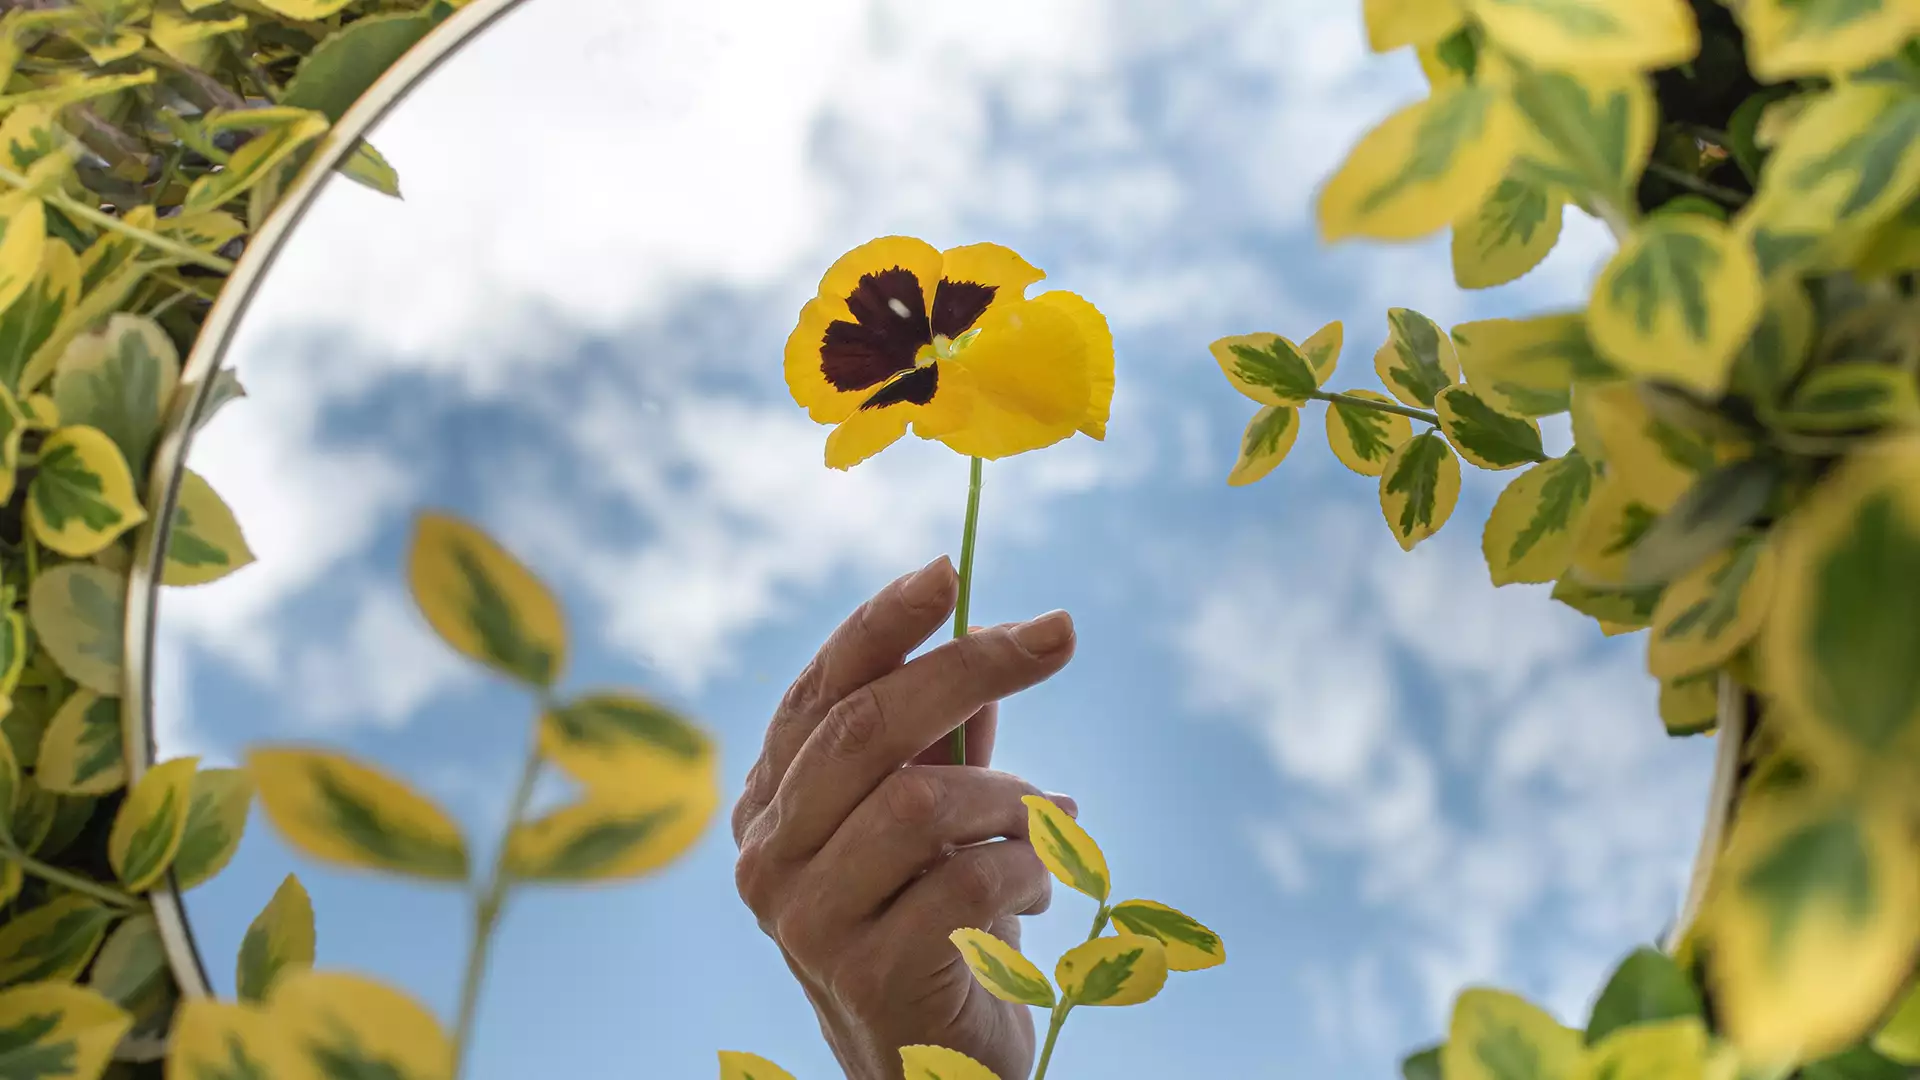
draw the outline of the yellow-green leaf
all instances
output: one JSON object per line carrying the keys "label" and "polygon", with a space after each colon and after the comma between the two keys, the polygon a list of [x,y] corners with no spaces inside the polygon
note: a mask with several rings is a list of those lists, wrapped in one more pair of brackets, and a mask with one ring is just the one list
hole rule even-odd
{"label": "yellow-green leaf", "polygon": [[1343,324],[1336,320],[1327,323],[1310,336],[1299,346],[1298,351],[1307,361],[1313,372],[1316,386],[1324,386],[1336,369],[1344,342]]}
{"label": "yellow-green leaf", "polygon": [[1571,577],[1564,577],[1555,584],[1551,598],[1595,619],[1606,636],[1613,636],[1643,629],[1651,624],[1652,613],[1661,593],[1658,586],[1629,589],[1587,585]]}
{"label": "yellow-green leaf", "polygon": [[16,844],[27,853],[36,853],[51,833],[60,807],[60,797],[40,786],[31,775],[22,775],[20,779],[9,830]]}
{"label": "yellow-green leaf", "polygon": [[153,42],[162,52],[191,67],[202,67],[217,51],[215,39],[222,35],[244,30],[248,24],[244,15],[222,20],[195,19],[173,6],[164,3],[153,11],[150,31]]}
{"label": "yellow-green leaf", "polygon": [[958,1051],[931,1045],[910,1045],[899,1048],[904,1070],[903,1080],[1002,1080],[985,1066]]}
{"label": "yellow-green leaf", "polygon": [[1415,408],[1432,409],[1437,393],[1460,380],[1460,364],[1453,342],[1434,322],[1418,312],[1403,308],[1390,308],[1388,312],[1389,337],[1375,354],[1375,369],[1384,386],[1404,404]]}
{"label": "yellow-green leaf", "polygon": [[682,856],[700,839],[718,804],[718,786],[710,776],[697,783],[682,780],[665,792],[647,792],[644,800],[592,795],[515,828],[508,839],[508,865],[515,878],[540,881],[575,882],[623,879],[650,873]]}
{"label": "yellow-green leaf", "polygon": [[1920,982],[1916,982],[1908,991],[1890,1018],[1873,1037],[1872,1046],[1878,1053],[1905,1064],[1920,1064]]}
{"label": "yellow-green leaf", "polygon": [[1684,430],[1652,413],[1641,388],[1630,381],[1582,388],[1581,400],[1599,442],[1609,475],[1627,496],[1657,512],[1673,506],[1700,478],[1717,464],[1718,452],[1706,436]]}
{"label": "yellow-green leaf", "polygon": [[1866,67],[1873,61],[1892,54],[1920,29],[1920,11],[1901,0],[1744,0],[1735,9],[1746,36],[1747,59],[1755,77],[1766,83],[1789,81],[1797,77],[1838,75]]}
{"label": "yellow-green leaf", "polygon": [[38,472],[30,486],[27,507],[29,521],[38,540],[52,550],[72,558],[87,558],[97,553],[148,517],[139,499],[128,464],[113,441],[100,430],[85,426],[66,426],[50,434],[42,444]]}
{"label": "yellow-green leaf", "polygon": [[1635,1025],[1618,1030],[1596,1044],[1587,1058],[1582,1076],[1594,1080],[1706,1080],[1709,1044],[1704,1024],[1697,1016]]}
{"label": "yellow-green leaf", "polygon": [[557,680],[566,658],[566,627],[558,602],[533,573],[474,526],[449,515],[428,512],[418,515],[409,558],[409,581],[416,604],[441,638],[462,654],[520,681],[544,687]]}
{"label": "yellow-green leaf", "polygon": [[1714,670],[1725,664],[1757,634],[1769,610],[1775,575],[1775,559],[1771,545],[1760,538],[1735,544],[1669,585],[1655,609],[1648,651],[1648,671],[1659,679],[1673,679]]}
{"label": "yellow-green leaf", "polygon": [[1619,67],[1647,70],[1670,67],[1692,59],[1699,47],[1699,33],[1687,0],[1470,0],[1471,11],[1483,27],[1490,41],[1530,65],[1546,68],[1596,68]]}
{"label": "yellow-green leaf", "polygon": [[792,1074],[765,1058],[751,1053],[719,1050],[720,1080],[795,1080]]}
{"label": "yellow-green leaf", "polygon": [[84,896],[66,894],[0,925],[0,986],[13,986],[24,983],[72,981],[93,957],[115,917],[115,912]]}
{"label": "yellow-green leaf", "polygon": [[11,696],[17,687],[28,656],[30,645],[25,616],[19,609],[9,608],[0,619],[0,701],[7,707],[0,707],[0,716],[4,716],[11,703]]}
{"label": "yellow-green leaf", "polygon": [[230,768],[203,769],[195,774],[191,794],[191,803],[183,836],[173,863],[175,886],[182,891],[194,888],[220,872],[232,858],[243,834],[251,805],[252,791],[244,771]]}
{"label": "yellow-green leaf", "polygon": [[1474,209],[1503,176],[1516,148],[1520,125],[1505,95],[1492,87],[1470,83],[1435,89],[1432,97],[1397,112],[1362,138],[1319,194],[1317,212],[1322,238],[1329,241],[1358,236],[1387,240],[1413,240],[1452,223]]}
{"label": "yellow-green leaf", "polygon": [[1466,386],[1454,385],[1443,389],[1434,399],[1442,430],[1453,447],[1466,460],[1480,468],[1499,471],[1546,460],[1539,427],[1535,421],[1506,415],[1495,409]]}
{"label": "yellow-green leaf", "polygon": [[9,906],[18,895],[24,882],[24,876],[19,863],[12,860],[0,859],[0,907]]}
{"label": "yellow-green leaf", "polygon": [[18,800],[22,777],[20,766],[9,739],[0,739],[0,833],[4,833],[11,837],[11,822],[14,809]]}
{"label": "yellow-green leaf", "polygon": [[1073,1005],[1120,1006],[1139,1004],[1156,996],[1165,984],[1168,968],[1165,948],[1157,939],[1143,935],[1125,933],[1112,936],[1095,938],[1071,949],[1062,956],[1056,966],[1055,977],[1063,997]]}
{"label": "yellow-green leaf", "polygon": [[1131,933],[1151,937],[1161,942],[1166,951],[1168,968],[1173,971],[1192,971],[1218,966],[1225,961],[1224,944],[1218,935],[1196,920],[1169,906],[1148,900],[1129,900],[1113,907],[1110,918],[1117,927]]}
{"label": "yellow-green leaf", "polygon": [[1664,727],[1670,736],[1686,736],[1709,733],[1717,727],[1718,707],[1718,670],[1709,671],[1662,681],[1658,698],[1658,708]]}
{"label": "yellow-green leaf", "polygon": [[1902,210],[1876,229],[1857,251],[1854,265],[1860,274],[1869,278],[1890,276],[1920,268],[1920,200],[1909,201]]}
{"label": "yellow-green leaf", "polygon": [[156,70],[147,69],[131,74],[93,77],[65,76],[38,88],[0,97],[0,111],[29,106],[57,108],[155,83],[157,76]]}
{"label": "yellow-green leaf", "polygon": [[1574,529],[1587,502],[1595,481],[1592,465],[1576,450],[1560,458],[1551,459],[1526,470],[1509,483],[1495,502],[1483,534],[1483,551],[1494,586],[1518,582],[1541,583],[1556,580],[1566,569],[1571,557]]}
{"label": "yellow-green leaf", "polygon": [[[156,268],[173,264],[172,258],[130,258],[94,285],[89,284],[88,261],[83,257],[80,262],[82,289],[78,300],[61,318],[28,360],[20,379],[20,387],[34,389],[52,372],[66,347],[77,335],[119,309],[145,277]],[[129,211],[124,219],[132,225],[141,215],[151,219],[151,207],[141,206]],[[88,252],[116,246],[104,235]],[[129,255],[139,251],[137,244]]]}
{"label": "yellow-green leaf", "polygon": [[10,305],[24,293],[35,278],[43,262],[43,250],[47,243],[43,203],[29,191],[16,191],[0,198],[0,308]]}
{"label": "yellow-green leaf", "polygon": [[1046,868],[1061,882],[1103,903],[1108,899],[1111,882],[1104,854],[1094,840],[1074,819],[1052,802],[1038,795],[1026,795],[1022,800],[1028,809],[1029,838]]}
{"label": "yellow-green leaf", "polygon": [[125,783],[125,774],[119,698],[101,696],[83,687],[75,691],[57,710],[43,735],[36,773],[37,781],[49,790],[67,794],[99,795],[114,791]]}
{"label": "yellow-green leaf", "polygon": [[352,0],[259,0],[261,6],[290,19],[305,22],[315,22],[329,18],[344,8]]}
{"label": "yellow-green leaf", "polygon": [[1807,373],[1777,417],[1777,423],[1792,430],[1808,432],[1856,431],[1884,427],[1920,427],[1920,388],[1912,371],[1870,363],[1844,363],[1818,367]]}
{"label": "yellow-green leaf", "polygon": [[0,386],[0,497],[10,502],[17,482],[20,448],[29,424],[26,413],[10,393]]}
{"label": "yellow-green leaf", "polygon": [[1464,22],[1465,13],[1459,0],[1363,0],[1363,10],[1369,45],[1374,52],[1387,52],[1409,45],[1425,45],[1445,38]]}
{"label": "yellow-green leaf", "polygon": [[253,1005],[200,998],[182,1002],[168,1041],[167,1080],[264,1080],[295,1075],[300,1062],[288,1039],[265,1009]]}
{"label": "yellow-green leaf", "polygon": [[[18,392],[30,360],[51,335],[66,313],[76,305],[80,297],[79,261],[72,248],[64,243],[49,243],[42,246],[37,273],[10,305],[0,312],[0,388]],[[0,259],[5,256],[5,242],[0,240]]]}
{"label": "yellow-green leaf", "polygon": [[1442,1051],[1442,1072],[1447,1080],[1575,1080],[1583,1055],[1580,1035],[1555,1021],[1552,1017],[1514,994],[1489,989],[1469,988],[1456,997],[1446,1044]]}
{"label": "yellow-green leaf", "polygon": [[1229,486],[1242,486],[1254,483],[1266,476],[1287,456],[1297,439],[1300,427],[1297,407],[1268,405],[1261,408],[1249,422],[1242,436],[1236,461],[1227,478]]}
{"label": "yellow-green leaf", "polygon": [[117,696],[121,690],[125,580],[102,567],[81,563],[70,563],[43,569],[29,592],[29,618],[38,641],[65,674],[86,688],[102,694]]}
{"label": "yellow-green leaf", "polygon": [[714,743],[706,731],[676,712],[650,700],[626,693],[588,694],[544,713],[538,736],[542,753],[589,789],[611,793],[659,790],[687,782],[710,785],[717,759]]}
{"label": "yellow-green leaf", "polygon": [[1539,417],[1569,411],[1573,379],[1608,379],[1616,373],[1594,351],[1582,313],[1572,313],[1523,319],[1490,319],[1455,326],[1450,333],[1467,386],[1492,407],[1510,416]]}
{"label": "yellow-green leaf", "polygon": [[1628,563],[1636,546],[1659,518],[1659,511],[1636,499],[1617,473],[1609,471],[1593,485],[1585,508],[1574,525],[1568,575],[1586,586],[1626,587]]}
{"label": "yellow-green leaf", "polygon": [[216,209],[247,192],[288,160],[291,155],[326,132],[330,125],[326,117],[316,112],[301,111],[301,115],[268,126],[233,154],[221,171],[204,175],[192,183],[183,206],[188,211]]}
{"label": "yellow-green leaf", "polygon": [[289,83],[281,100],[284,105],[315,110],[335,122],[390,68],[432,29],[436,21],[431,14],[419,10],[366,15],[328,36],[310,51]]}
{"label": "yellow-green leaf", "polygon": [[177,214],[157,222],[157,232],[201,251],[214,252],[248,231],[247,225],[236,217],[223,211],[210,210]]}
{"label": "yellow-green leaf", "polygon": [[[1411,422],[1406,416],[1371,408],[1337,398],[1328,404],[1326,422],[1329,445],[1337,459],[1358,474],[1377,477],[1382,473],[1393,453],[1411,437]],[[1344,393],[1343,398],[1357,398],[1387,404],[1392,404],[1385,395],[1369,390],[1352,390]]]}
{"label": "yellow-green leaf", "polygon": [[290,844],[310,857],[337,865],[374,869],[437,880],[462,881],[468,876],[468,853],[458,825],[443,809],[390,774],[338,754],[302,748],[285,747],[251,749],[245,766],[267,818]]}
{"label": "yellow-green leaf", "polygon": [[1050,1008],[1056,1003],[1054,989],[1042,971],[1015,948],[984,930],[961,927],[948,936],[958,950],[979,984],[995,997],[1011,1003]]}
{"label": "yellow-green leaf", "polygon": [[1658,113],[1651,79],[1630,69],[1581,68],[1577,70],[1528,70],[1514,79],[1510,91],[1517,112],[1523,117],[1515,175],[1623,214],[1633,203],[1631,196],[1652,149]]}
{"label": "yellow-green leaf", "polygon": [[1730,381],[1731,389],[1748,397],[1764,411],[1778,404],[1781,396],[1799,374],[1813,342],[1815,317],[1811,301],[1804,286],[1796,278],[1784,277],[1769,283],[1760,320],[1735,360]]}
{"label": "yellow-green leaf", "polygon": [[1558,241],[1566,202],[1545,186],[1510,174],[1493,188],[1479,206],[1453,224],[1451,247],[1452,269],[1457,285],[1476,290],[1504,284],[1518,279],[1543,261]]}
{"label": "yellow-green leaf", "polygon": [[125,919],[109,934],[99,950],[88,977],[88,984],[108,999],[130,1007],[168,976],[167,959],[152,913],[142,912]]}
{"label": "yellow-green leaf", "polygon": [[342,973],[306,970],[288,974],[276,983],[268,999],[268,1012],[304,1068],[322,1076],[378,1076],[385,1080],[452,1080],[453,1046],[431,1012],[408,994],[371,979]]}
{"label": "yellow-green leaf", "polygon": [[[1210,349],[1230,383],[1245,396],[1266,406],[1297,406],[1304,403],[1321,382],[1313,362],[1288,339],[1271,332],[1222,338],[1212,343]],[[1337,342],[1333,354],[1337,358]]]}
{"label": "yellow-green leaf", "polygon": [[240,1000],[250,1002],[263,1002],[280,975],[312,968],[315,954],[315,930],[313,909],[305,889],[293,874],[288,874],[268,903],[250,924],[241,944],[236,965],[236,989]]}
{"label": "yellow-green leaf", "polygon": [[0,1061],[0,1075],[35,1080],[71,1077],[80,1080],[102,1076],[108,1067],[114,1050],[132,1025],[131,1015],[93,990],[57,982],[44,982],[0,991]]}
{"label": "yellow-green leaf", "polygon": [[217,580],[253,562],[255,558],[232,511],[204,478],[191,470],[183,470],[169,534],[162,583],[171,586],[197,585]]}
{"label": "yellow-green leaf", "polygon": [[343,175],[367,187],[393,198],[403,198],[398,173],[375,148],[364,140],[357,140],[353,149],[336,168]]}
{"label": "yellow-green leaf", "polygon": [[1784,477],[1781,465],[1769,457],[1742,459],[1707,472],[1635,540],[1618,583],[1633,586],[1669,582],[1693,570],[1737,540],[1752,526],[1759,523]]}
{"label": "yellow-green leaf", "polygon": [[1600,274],[1594,288],[1588,313],[1589,331],[1603,356],[1632,375],[1664,378],[1711,394],[1722,388],[1734,358],[1758,321],[1761,305],[1760,275],[1751,252],[1725,225],[1700,215],[1659,215],[1638,225]]}
{"label": "yellow-green leaf", "polygon": [[142,892],[152,887],[170,866],[184,834],[198,758],[186,757],[163,762],[150,769],[131,789],[116,816],[108,842],[108,858],[116,874],[130,892]]}
{"label": "yellow-green leaf", "polygon": [[1457,502],[1461,481],[1459,462],[1444,438],[1434,431],[1410,439],[1393,453],[1380,477],[1379,499],[1387,524],[1404,551],[1437,532],[1450,516]]}

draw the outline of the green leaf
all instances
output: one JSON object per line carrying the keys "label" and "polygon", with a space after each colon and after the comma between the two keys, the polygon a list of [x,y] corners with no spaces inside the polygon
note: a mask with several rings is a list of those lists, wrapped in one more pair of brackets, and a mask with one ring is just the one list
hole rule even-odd
{"label": "green leaf", "polygon": [[56,982],[43,982],[0,991],[0,1075],[12,1080],[84,1080],[104,1075],[114,1051],[131,1025],[133,1019],[123,1010],[92,990]]}
{"label": "green leaf", "polygon": [[1726,225],[1691,214],[1652,217],[1634,229],[1601,273],[1593,290],[1587,318],[1595,344],[1607,359],[1630,374],[1668,380],[1711,394],[1721,390],[1736,355],[1760,318],[1762,281],[1752,254]]}
{"label": "green leaf", "polygon": [[1446,1080],[1573,1080],[1582,1053],[1579,1034],[1557,1023],[1551,1016],[1512,994],[1474,987],[1463,992],[1457,997],[1447,1041],[1442,1050],[1442,1073]]}
{"label": "green leaf", "polygon": [[226,866],[236,851],[244,831],[251,805],[252,793],[244,772],[238,768],[201,769],[194,777],[186,826],[172,866],[176,887],[184,892],[210,879]]}
{"label": "green leaf", "polygon": [[1626,575],[1616,583],[1631,586],[1656,584],[1681,576],[1726,547],[1764,512],[1782,478],[1779,465],[1771,459],[1751,458],[1724,465],[1705,474],[1641,535],[1628,557]]}
{"label": "green leaf", "polygon": [[1112,923],[1128,932],[1151,937],[1161,942],[1166,950],[1169,969],[1175,971],[1199,970],[1220,965],[1225,961],[1224,945],[1218,935],[1191,917],[1166,905],[1144,900],[1130,900],[1114,906],[1111,912]]}
{"label": "green leaf", "polygon": [[1570,578],[1563,577],[1555,585],[1550,597],[1599,621],[1609,636],[1645,628],[1651,624],[1653,612],[1663,591],[1660,586],[1631,589],[1589,586]]}
{"label": "green leaf", "polygon": [[1025,1004],[1050,1009],[1055,1003],[1054,989],[1039,968],[1016,949],[983,930],[960,928],[949,936],[979,984],[995,997],[1014,1004]]}
{"label": "green leaf", "polygon": [[1253,483],[1266,476],[1287,456],[1297,439],[1300,427],[1297,408],[1271,405],[1260,409],[1249,422],[1241,438],[1238,455],[1227,479],[1229,486],[1242,486]]}
{"label": "green leaf", "polygon": [[340,173],[371,189],[393,198],[402,198],[398,173],[372,145],[363,140],[356,140],[354,147],[337,167]]}
{"label": "green leaf", "polygon": [[267,905],[251,923],[243,939],[237,960],[236,983],[238,997],[245,1002],[263,1002],[275,981],[284,973],[311,968],[315,954],[314,914],[308,895],[296,877],[289,873]]}
{"label": "green leaf", "polygon": [[1915,982],[1908,990],[1891,1017],[1874,1036],[1871,1047],[1880,1054],[1906,1064],[1920,1064],[1920,982]]}
{"label": "green leaf", "polygon": [[37,638],[67,676],[96,693],[118,696],[121,688],[125,580],[100,566],[82,563],[68,563],[43,570],[29,592],[29,616]]}
{"label": "green leaf", "polygon": [[1410,440],[1393,454],[1381,476],[1380,503],[1389,528],[1404,550],[1408,550],[1437,531],[1447,520],[1457,503],[1460,486],[1460,464],[1445,440],[1437,432],[1429,432]]}
{"label": "green leaf", "polygon": [[1568,411],[1574,379],[1604,380],[1618,377],[1618,372],[1596,354],[1588,335],[1584,316],[1578,312],[1519,320],[1493,319],[1458,325],[1451,332],[1467,385],[1491,406],[1511,416],[1538,417]]}
{"label": "green leaf", "polygon": [[1544,186],[1510,175],[1497,185],[1475,211],[1453,224],[1451,248],[1452,269],[1456,283],[1463,288],[1480,289],[1506,284],[1523,276],[1546,258],[1560,237],[1565,201]]}
{"label": "green leaf", "polygon": [[1719,671],[1710,670],[1704,672],[1661,681],[1658,699],[1658,710],[1667,734],[1673,737],[1683,737],[1710,733],[1717,727]]}
{"label": "green leaf", "polygon": [[232,511],[201,475],[183,468],[166,545],[166,560],[161,583],[171,586],[197,585],[217,580],[252,563],[255,558]]}
{"label": "green leaf", "polygon": [[1813,342],[1815,319],[1813,308],[1804,286],[1794,278],[1782,278],[1770,284],[1765,295],[1761,318],[1735,360],[1730,381],[1732,389],[1758,403],[1763,410],[1777,404],[1801,371]]}
{"label": "green leaf", "polygon": [[1797,1074],[1797,1080],[1912,1080],[1912,1069],[1907,1065],[1883,1056],[1870,1047],[1855,1047],[1803,1065]]}
{"label": "green leaf", "polygon": [[108,841],[108,856],[115,873],[131,892],[140,893],[154,886],[171,865],[184,834],[197,758],[188,757],[165,761],[148,770],[132,788],[116,815]]}
{"label": "green leaf", "polygon": [[1500,413],[1466,387],[1455,385],[1442,390],[1434,399],[1442,430],[1455,449],[1469,462],[1483,469],[1503,470],[1546,460],[1537,422]]}
{"label": "green leaf", "polygon": [[1525,70],[1515,77],[1510,93],[1531,134],[1520,143],[1518,174],[1536,183],[1623,211],[1633,203],[1629,197],[1651,152],[1657,115],[1653,89],[1647,77],[1627,70]]}
{"label": "green leaf", "polygon": [[1261,404],[1271,406],[1296,406],[1305,402],[1319,386],[1319,380],[1310,359],[1288,339],[1270,332],[1219,339],[1209,347],[1229,381],[1244,395]]}
{"label": "green leaf", "polygon": [[308,53],[283,93],[279,104],[318,112],[332,122],[338,122],[347,110],[396,62],[432,29],[433,20],[425,14],[397,13],[362,17],[324,39]]}
{"label": "green leaf", "polygon": [[1571,556],[1573,529],[1591,494],[1595,472],[1577,449],[1560,458],[1548,460],[1519,474],[1497,498],[1483,534],[1483,550],[1492,583],[1497,586],[1518,582],[1539,583],[1555,580],[1564,572]]}
{"label": "green leaf", "polygon": [[234,400],[245,397],[246,391],[231,368],[223,368],[214,373],[212,383],[205,392],[194,420],[194,428],[196,432],[204,427],[222,407]]}
{"label": "green leaf", "polygon": [[1418,408],[1432,409],[1438,392],[1459,381],[1460,365],[1452,340],[1434,322],[1418,312],[1403,308],[1392,308],[1388,310],[1389,339],[1375,354],[1376,373],[1389,391],[1405,405]]}
{"label": "green leaf", "polygon": [[1438,1043],[1407,1056],[1402,1060],[1400,1068],[1404,1080],[1444,1080],[1441,1066],[1444,1043]]}
{"label": "green leaf", "polygon": [[1702,1016],[1703,1006],[1698,989],[1674,960],[1658,950],[1643,947],[1634,951],[1617,967],[1594,1005],[1585,1033],[1586,1045],[1593,1046],[1617,1030],[1636,1024]]}
{"label": "green leaf", "polygon": [[143,471],[178,382],[180,361],[169,336],[151,319],[127,313],[115,313],[100,331],[75,338],[60,358],[55,369],[52,394],[63,425],[86,425],[102,431],[119,449],[126,463]]}
{"label": "green leaf", "polygon": [[1385,395],[1366,390],[1352,390],[1328,403],[1326,418],[1329,445],[1338,460],[1356,473],[1377,477],[1383,472],[1394,451],[1411,437],[1411,421],[1405,416],[1369,407],[1347,399],[1355,398],[1387,404],[1392,404]]}
{"label": "green leaf", "polygon": [[126,919],[108,935],[95,960],[88,981],[90,986],[107,998],[124,1006],[131,1006],[168,976],[167,960],[154,917],[149,913],[142,912]]}
{"label": "green leaf", "polygon": [[1914,372],[1870,363],[1844,363],[1817,367],[1807,374],[1776,418],[1779,425],[1790,430],[1820,433],[1856,431],[1896,426],[1907,427],[1920,426],[1920,391]]}
{"label": "green leaf", "polygon": [[0,926],[0,986],[11,987],[26,983],[71,981],[93,957],[116,914],[88,897],[65,894]]}

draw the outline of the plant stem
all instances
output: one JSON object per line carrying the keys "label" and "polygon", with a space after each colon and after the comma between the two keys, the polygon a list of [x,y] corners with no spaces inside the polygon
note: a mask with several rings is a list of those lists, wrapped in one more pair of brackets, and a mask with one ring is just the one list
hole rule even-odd
{"label": "plant stem", "polygon": [[1646,167],[1647,171],[1693,191],[1735,208],[1743,207],[1749,199],[1743,193],[1705,180],[1683,170],[1659,161],[1652,161]]}
{"label": "plant stem", "polygon": [[18,863],[25,872],[122,909],[132,911],[141,909],[143,903],[132,895],[42,862],[19,850],[10,843],[0,844],[0,856]]}
{"label": "plant stem", "polygon": [[[970,461],[970,476],[958,578],[958,593],[955,610],[953,637],[957,640],[969,632],[969,612],[980,495],[982,483],[983,460],[974,456]],[[966,764],[966,726],[964,722],[950,733],[951,756],[953,764],[962,765]]]}
{"label": "plant stem", "polygon": [[[40,198],[71,215],[88,221],[106,230],[119,233],[147,246],[182,259],[222,273],[230,273],[235,265],[231,261],[205,253],[172,239],[127,223],[123,220],[58,192],[48,192]],[[19,189],[28,188],[28,179],[11,170],[0,167],[0,181]]]}
{"label": "plant stem", "polygon": [[1053,1010],[1042,1050],[1033,1080],[1044,1080],[1058,1037],[1071,1006],[1063,1003]]}
{"label": "plant stem", "polygon": [[[476,895],[473,928],[462,984],[454,1037],[454,1065],[451,1077],[458,1080],[467,1054],[477,1010],[479,992],[490,952],[492,938],[511,878],[506,857],[512,832],[525,814],[543,760],[536,741],[530,748],[495,851],[488,879]],[[545,712],[548,702],[542,701],[541,706]]]}
{"label": "plant stem", "polygon": [[29,584],[38,578],[38,546],[35,538],[32,533],[30,521],[25,528],[25,542],[27,571]]}
{"label": "plant stem", "polygon": [[1308,393],[1310,399],[1347,404],[1377,411],[1400,415],[1422,421],[1437,428],[1441,425],[1437,414],[1388,402],[1383,402],[1346,393],[1314,390]]}

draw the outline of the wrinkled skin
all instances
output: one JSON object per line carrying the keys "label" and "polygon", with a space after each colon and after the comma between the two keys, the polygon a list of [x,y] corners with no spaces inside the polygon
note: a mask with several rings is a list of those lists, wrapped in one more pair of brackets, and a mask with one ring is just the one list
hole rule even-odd
{"label": "wrinkled skin", "polygon": [[[1028,840],[1024,795],[1039,793],[1022,779],[990,769],[999,699],[1046,680],[1068,663],[1075,643],[1071,620],[1061,611],[1025,623],[981,629],[907,662],[906,657],[945,625],[957,597],[957,576],[945,558],[880,590],[838,628],[783,697],[733,815],[739,893],[778,946],[817,1012],[824,1035],[851,1080],[899,1080],[899,1046],[932,1043],[964,1052],[1006,1078],[1029,1074],[1036,1041],[1029,1007],[1002,1002],[979,987],[948,937],[958,927],[982,928],[1018,947],[1021,916],[1043,912],[1051,900],[1051,881]],[[968,765],[947,765],[946,736],[964,720],[968,725]],[[1072,800],[1052,795],[1071,814]]]}

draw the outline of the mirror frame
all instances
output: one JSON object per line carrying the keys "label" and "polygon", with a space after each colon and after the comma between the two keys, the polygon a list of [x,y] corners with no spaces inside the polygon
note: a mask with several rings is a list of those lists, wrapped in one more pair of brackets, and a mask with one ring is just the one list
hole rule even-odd
{"label": "mirror frame", "polygon": [[[153,711],[152,680],[161,576],[182,475],[201,405],[246,309],[286,243],[353,146],[436,69],[525,0],[473,0],[432,29],[377,80],[326,133],[294,185],[254,233],[217,296],[184,363],[178,388],[159,438],[147,484],[148,519],[135,535],[123,626],[122,732],[128,787],[134,785],[158,760]],[[168,964],[184,999],[215,997],[174,877],[170,869],[163,884],[148,894]]]}

